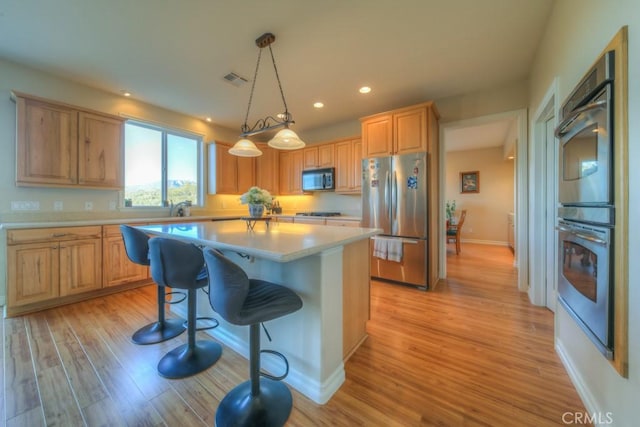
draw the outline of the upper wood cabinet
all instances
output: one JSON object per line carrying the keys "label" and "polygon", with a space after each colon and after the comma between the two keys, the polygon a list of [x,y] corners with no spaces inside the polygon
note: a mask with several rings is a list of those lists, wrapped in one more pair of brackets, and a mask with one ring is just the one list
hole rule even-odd
{"label": "upper wood cabinet", "polygon": [[265,144],[256,144],[263,154],[255,158],[255,171],[256,185],[261,188],[265,189],[274,195],[279,193],[279,157],[280,151],[272,148]]}
{"label": "upper wood cabinet", "polygon": [[121,189],[123,185],[123,118],[82,109],[72,106],[43,99],[14,91],[12,95],[17,107],[17,145],[16,184],[24,186],[52,186]]}
{"label": "upper wood cabinet", "polygon": [[124,160],[122,138],[122,120],[84,112],[79,112],[78,177],[78,183],[82,185],[98,187],[117,188],[122,187],[123,179],[123,168]]}
{"label": "upper wood cabinet", "polygon": [[209,194],[240,194],[246,192],[251,186],[256,185],[256,179],[255,162],[254,158],[240,157],[232,155],[227,151],[231,148],[231,144],[221,142],[209,143]]}
{"label": "upper wood cabinet", "polygon": [[279,194],[284,195],[303,194],[302,189],[302,171],[304,168],[304,150],[295,150],[291,151],[281,151],[279,154],[280,168],[279,181]]}
{"label": "upper wood cabinet", "polygon": [[336,167],[335,186],[335,191],[339,193],[361,193],[361,172],[362,144],[360,139],[351,139],[335,143],[335,163]]}
{"label": "upper wood cabinet", "polygon": [[431,151],[433,142],[430,137],[429,129],[433,126],[437,127],[438,113],[432,101],[422,104],[362,118],[363,156],[367,158],[427,151]]}
{"label": "upper wood cabinet", "polygon": [[304,161],[303,166],[305,170],[310,169],[334,167],[334,144],[323,144],[320,145],[303,148],[303,153]]}

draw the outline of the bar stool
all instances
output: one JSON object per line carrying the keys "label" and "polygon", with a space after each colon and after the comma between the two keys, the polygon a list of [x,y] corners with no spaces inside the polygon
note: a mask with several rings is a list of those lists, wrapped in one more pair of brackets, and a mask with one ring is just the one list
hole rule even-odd
{"label": "bar stool", "polygon": [[[209,274],[209,298],[212,308],[232,325],[250,325],[250,380],[238,385],[226,395],[220,403],[216,412],[216,427],[235,426],[283,426],[287,420],[292,408],[292,395],[287,386],[278,381],[286,376],[275,377],[260,372],[260,323],[298,311],[302,306],[302,301],[299,296],[288,288],[264,281],[249,278],[242,268],[215,250],[205,249],[204,256]],[[269,351],[273,354],[280,355],[286,362],[286,358],[278,353]]]}
{"label": "bar stool", "polygon": [[[147,325],[141,328],[134,333],[132,337],[132,341],[137,344],[143,345],[159,343],[178,336],[186,330],[183,319],[165,319],[165,310],[166,296],[165,287],[157,284],[157,293],[158,320]],[[134,263],[146,266],[150,266],[149,255],[149,245],[148,247],[149,236],[143,232],[127,225],[121,225],[120,228],[128,258]],[[182,293],[183,298],[172,302],[177,303],[183,301],[186,296]]]}
{"label": "bar stool", "polygon": [[154,280],[160,285],[187,290],[188,298],[188,316],[187,323],[188,343],[173,349],[160,360],[157,368],[160,375],[167,378],[184,378],[200,372],[210,367],[220,358],[222,351],[221,345],[213,341],[205,340],[195,341],[196,329],[197,291],[208,285],[208,278],[198,277],[204,265],[203,253],[197,246],[172,239],[156,237],[149,240],[149,253],[151,264],[151,273]]}

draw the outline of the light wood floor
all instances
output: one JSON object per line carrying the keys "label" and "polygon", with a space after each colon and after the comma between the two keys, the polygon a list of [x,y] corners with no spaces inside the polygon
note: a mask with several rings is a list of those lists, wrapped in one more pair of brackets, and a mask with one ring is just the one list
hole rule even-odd
{"label": "light wood floor", "polygon": [[[379,282],[372,283],[372,310],[368,339],[346,364],[346,382],[326,406],[316,405],[294,391],[294,409],[287,425],[295,426],[329,425],[334,426],[539,426],[562,425],[563,412],[584,412],[584,408],[553,349],[553,314],[546,309],[529,305],[526,295],[516,292],[512,255],[507,248],[464,244],[460,255],[450,254],[448,258],[449,280],[430,293]],[[163,344],[136,347],[128,338],[136,328],[154,319],[155,288],[148,287],[27,316],[4,320],[0,370],[4,383],[0,420],[7,419],[6,426],[110,426],[125,425],[212,426],[218,401],[235,385],[247,378],[247,361],[226,347],[218,364],[203,373],[184,380],[165,380],[154,371],[160,356],[186,339],[185,335]]]}

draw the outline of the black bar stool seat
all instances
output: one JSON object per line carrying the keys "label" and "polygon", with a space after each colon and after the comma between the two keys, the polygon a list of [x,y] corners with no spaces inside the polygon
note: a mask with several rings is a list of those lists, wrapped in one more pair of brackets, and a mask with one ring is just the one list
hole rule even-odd
{"label": "black bar stool seat", "polygon": [[268,378],[260,378],[260,324],[295,312],[303,306],[302,301],[296,293],[285,287],[262,280],[250,279],[242,268],[215,250],[205,248],[204,255],[209,274],[209,297],[212,308],[224,319],[234,325],[250,325],[250,380],[238,385],[227,394],[220,403],[216,412],[216,427],[236,426],[240,427],[257,426],[283,426],[289,417],[293,404],[291,392],[284,383]]}
{"label": "black bar stool seat", "polygon": [[198,373],[208,368],[217,362],[221,355],[223,349],[219,343],[208,340],[196,340],[196,332],[197,290],[208,286],[208,278],[198,278],[204,264],[202,251],[195,245],[172,239],[157,237],[149,240],[149,250],[152,277],[158,284],[174,288],[187,290],[188,297],[188,315],[187,324],[188,342],[170,351],[158,363],[158,371],[161,376],[168,378],[184,378]]}
{"label": "black bar stool seat", "polygon": [[[166,297],[165,286],[157,285],[157,298],[158,320],[142,327],[135,332],[132,336],[132,341],[137,344],[144,345],[159,343],[178,336],[186,330],[183,319],[166,319],[165,314],[165,309]],[[143,232],[127,225],[120,225],[120,228],[128,258],[134,263],[146,266],[150,266],[149,255],[149,245],[148,247],[149,236]]]}

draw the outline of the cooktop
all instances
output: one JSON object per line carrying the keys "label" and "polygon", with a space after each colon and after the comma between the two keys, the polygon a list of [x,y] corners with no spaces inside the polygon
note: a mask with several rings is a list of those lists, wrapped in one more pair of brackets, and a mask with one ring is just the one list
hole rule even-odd
{"label": "cooktop", "polygon": [[339,216],[342,214],[339,212],[299,212],[295,215],[302,216],[324,216],[328,217],[333,216]]}

